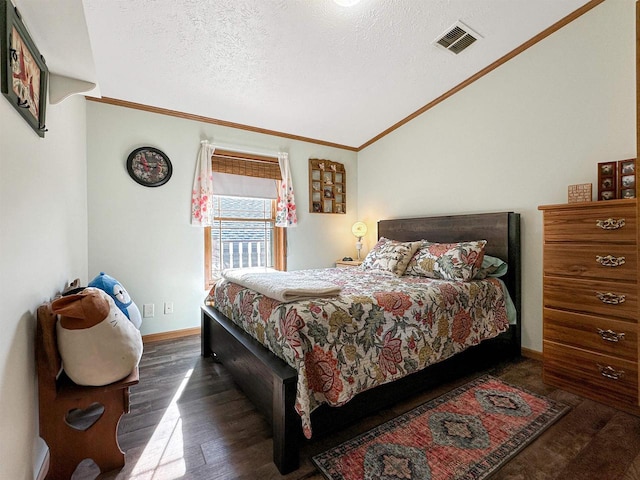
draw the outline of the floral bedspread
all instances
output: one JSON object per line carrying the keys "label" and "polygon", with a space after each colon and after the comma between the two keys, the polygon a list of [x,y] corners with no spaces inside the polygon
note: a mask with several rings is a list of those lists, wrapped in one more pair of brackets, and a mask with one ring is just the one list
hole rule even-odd
{"label": "floral bedspread", "polygon": [[236,284],[221,280],[212,290],[210,297],[217,309],[298,371],[296,409],[301,417],[305,437],[310,438],[312,432],[310,418],[311,412],[322,403],[338,406],[344,404],[360,392],[407,375],[451,356],[486,339],[494,337],[509,328],[503,290],[498,280],[494,279],[466,282],[452,282],[413,276],[396,277],[357,268],[293,271],[296,275],[332,281],[343,287],[340,296],[283,303]]}

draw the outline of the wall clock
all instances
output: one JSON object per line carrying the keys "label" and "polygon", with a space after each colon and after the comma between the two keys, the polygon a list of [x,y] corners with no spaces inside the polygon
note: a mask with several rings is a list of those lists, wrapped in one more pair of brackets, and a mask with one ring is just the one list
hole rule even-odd
{"label": "wall clock", "polygon": [[127,170],[132,179],[143,186],[152,187],[160,186],[168,182],[172,174],[172,165],[169,159],[165,153],[153,147],[142,147],[132,151],[127,158]]}

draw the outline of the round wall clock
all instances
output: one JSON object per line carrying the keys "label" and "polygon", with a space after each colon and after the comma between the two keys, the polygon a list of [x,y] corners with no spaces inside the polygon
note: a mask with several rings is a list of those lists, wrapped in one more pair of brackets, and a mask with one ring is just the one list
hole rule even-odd
{"label": "round wall clock", "polygon": [[127,159],[127,170],[132,179],[143,186],[154,187],[160,186],[168,182],[172,174],[172,165],[166,154],[156,148],[150,147],[141,147],[131,152]]}

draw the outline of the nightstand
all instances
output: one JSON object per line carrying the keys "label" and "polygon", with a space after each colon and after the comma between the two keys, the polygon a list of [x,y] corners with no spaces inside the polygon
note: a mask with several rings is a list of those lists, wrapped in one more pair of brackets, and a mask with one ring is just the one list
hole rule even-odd
{"label": "nightstand", "polygon": [[356,267],[360,266],[363,262],[362,260],[354,260],[350,261],[338,260],[336,262],[336,267],[339,268],[349,268]]}

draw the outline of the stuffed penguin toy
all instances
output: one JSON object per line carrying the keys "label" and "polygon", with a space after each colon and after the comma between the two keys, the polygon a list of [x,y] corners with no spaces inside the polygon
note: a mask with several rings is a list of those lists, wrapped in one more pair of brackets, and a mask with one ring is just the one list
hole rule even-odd
{"label": "stuffed penguin toy", "polygon": [[88,285],[90,287],[95,287],[101,289],[111,296],[115,303],[138,330],[139,329],[142,321],[139,309],[135,303],[134,303],[126,290],[117,280],[101,271]]}
{"label": "stuffed penguin toy", "polygon": [[106,385],[122,379],[129,375],[138,364],[143,350],[141,334],[117,306],[110,295],[100,289],[88,287],[78,293],[57,298],[51,305],[53,312],[60,315],[56,328],[58,348],[62,361],[64,370],[72,381],[79,385],[94,386]]}

